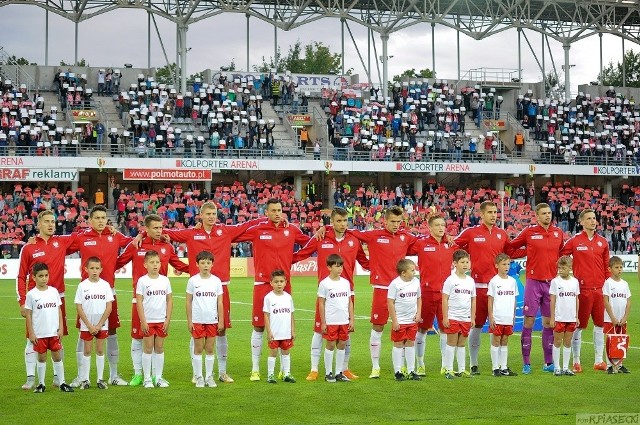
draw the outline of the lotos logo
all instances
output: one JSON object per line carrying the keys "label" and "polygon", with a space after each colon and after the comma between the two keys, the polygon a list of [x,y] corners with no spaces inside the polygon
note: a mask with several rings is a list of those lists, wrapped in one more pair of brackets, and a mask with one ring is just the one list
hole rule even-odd
{"label": "lotos logo", "polygon": [[57,303],[42,303],[44,304],[39,304],[37,307],[37,309],[41,309],[52,308],[57,308]]}
{"label": "lotos logo", "polygon": [[335,298],[348,297],[349,295],[349,293],[344,291],[342,292],[334,292],[330,293],[329,298]]}
{"label": "lotos logo", "polygon": [[202,296],[203,297],[215,297],[218,295],[214,292],[210,291],[206,291],[202,292],[197,292],[196,295],[198,297]]}
{"label": "lotos logo", "polygon": [[410,291],[412,292],[408,292],[400,293],[399,296],[401,298],[413,298],[417,297],[417,292],[415,291]]}
{"label": "lotos logo", "polygon": [[573,291],[565,291],[563,292],[559,292],[558,296],[561,297],[575,297],[578,295]]}
{"label": "lotos logo", "polygon": [[454,293],[459,294],[463,294],[472,295],[472,291],[469,289],[460,288],[456,288],[454,291]]}
{"label": "lotos logo", "polygon": [[283,307],[284,308],[275,308],[272,310],[272,314],[286,314],[291,313],[291,310],[292,309]]}
{"label": "lotos logo", "polygon": [[106,295],[104,294],[89,294],[85,296],[85,300],[106,300]]}
{"label": "lotos logo", "polygon": [[148,296],[166,295],[166,290],[148,290],[146,294]]}
{"label": "lotos logo", "polygon": [[502,296],[502,295],[509,296],[515,296],[515,291],[511,290],[501,290],[497,292],[497,295]]}
{"label": "lotos logo", "polygon": [[624,293],[613,293],[609,295],[611,299],[612,298],[626,298],[626,294]]}

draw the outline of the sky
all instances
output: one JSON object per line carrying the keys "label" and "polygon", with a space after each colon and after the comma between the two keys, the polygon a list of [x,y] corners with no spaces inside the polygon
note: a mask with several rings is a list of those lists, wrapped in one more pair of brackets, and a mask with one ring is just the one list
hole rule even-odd
{"label": "sky", "polygon": [[[91,66],[122,67],[126,62],[138,67],[147,67],[147,17],[145,12],[132,9],[119,9],[90,19],[79,24],[78,58],[85,58]],[[215,70],[234,61],[238,70],[246,70],[246,19],[244,14],[229,13],[204,20],[191,25],[187,34],[187,46],[191,49],[187,56],[187,73],[192,74],[209,68]],[[37,7],[21,5],[2,6],[0,17],[0,45],[11,55],[22,56],[43,66],[45,59],[45,10]],[[480,41],[460,35],[461,74],[463,78],[467,70],[477,68],[502,68],[516,71],[518,67],[517,31],[509,30]],[[432,69],[431,30],[430,24],[418,24],[390,35],[388,44],[389,78],[407,69]],[[321,41],[337,53],[341,53],[341,27],[339,19],[323,19],[287,32],[278,29],[278,43],[284,54],[298,39],[303,45],[314,41]],[[599,72],[599,41],[596,35],[572,44],[570,55],[572,92],[577,92],[577,84],[587,84],[596,79]],[[74,23],[49,12],[49,65],[58,65],[60,61],[74,62]],[[458,74],[455,30],[442,26],[435,26],[437,78],[456,82]],[[272,26],[256,18],[250,18],[250,68],[274,54],[274,31]],[[540,82],[543,74],[523,37],[522,42],[523,82]],[[175,62],[176,31],[175,24],[157,16],[156,21],[170,62]],[[604,34],[603,39],[603,61],[605,66],[611,61],[616,63],[622,60],[622,46],[620,38]],[[345,69],[353,68],[360,76],[360,83],[367,80],[353,43],[345,27]],[[166,64],[159,39],[152,24],[151,53],[151,66],[160,67]],[[367,63],[367,29],[354,23],[349,24],[363,59]],[[548,39],[558,73],[564,63],[564,54],[561,43]],[[537,56],[541,60],[542,36],[534,31],[525,31]],[[379,81],[375,62],[376,54],[371,46],[373,84]],[[551,57],[546,49],[546,73],[551,71]],[[640,47],[626,40],[625,48],[640,51]],[[376,33],[377,56],[381,55],[381,42]]]}

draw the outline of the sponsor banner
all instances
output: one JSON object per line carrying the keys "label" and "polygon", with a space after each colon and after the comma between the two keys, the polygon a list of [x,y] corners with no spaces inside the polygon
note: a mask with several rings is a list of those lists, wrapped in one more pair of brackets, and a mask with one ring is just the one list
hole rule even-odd
{"label": "sponsor banner", "polygon": [[[285,75],[277,73],[278,77],[283,77],[285,82],[293,81],[302,92],[306,91],[320,93],[323,87],[329,87],[335,89],[339,89],[350,85],[350,76],[343,76],[316,74],[291,74]],[[232,82],[236,79],[256,80],[261,82],[265,74],[257,72],[243,72],[231,71],[222,73],[226,76],[228,81]],[[213,81],[213,84],[217,84],[219,81]],[[256,84],[261,86],[261,83]]]}
{"label": "sponsor banner", "polygon": [[72,121],[97,121],[98,119],[97,115],[95,110],[73,110],[71,111],[72,117]]}
{"label": "sponsor banner", "polygon": [[640,171],[638,167],[632,166],[621,166],[610,165],[606,166],[592,166],[594,175],[609,175],[620,176],[629,175],[633,176],[640,175]]}
{"label": "sponsor banner", "polygon": [[260,160],[236,160],[218,159],[196,158],[192,159],[166,159],[162,161],[163,168],[175,167],[180,168],[194,168],[214,170],[256,170],[260,169]]}
{"label": "sponsor banner", "polygon": [[506,121],[504,120],[500,120],[486,119],[488,120],[483,120],[484,125],[489,129],[493,131],[499,131],[506,130],[507,126]]}
{"label": "sponsor banner", "polygon": [[[19,271],[19,259],[0,259],[0,279],[11,279],[14,283]],[[82,267],[80,258],[67,258],[65,261],[65,279],[81,279],[81,267]],[[132,278],[131,267],[131,263],[129,263],[116,271],[115,276],[117,278]]]}
{"label": "sponsor banner", "polygon": [[[240,277],[248,277],[248,267],[249,259],[244,257],[240,258],[232,257],[230,265],[230,274],[231,278]],[[253,263],[253,259],[251,257],[251,263]]]}
{"label": "sponsor banner", "polygon": [[211,181],[212,177],[212,171],[209,169],[123,169],[123,180],[158,180],[163,181],[167,180],[182,181]]}
{"label": "sponsor banner", "polygon": [[79,173],[77,169],[49,168],[20,168],[16,167],[12,168],[6,167],[2,167],[0,170],[0,181],[47,181],[79,181]]}
{"label": "sponsor banner", "polygon": [[292,265],[291,270],[291,276],[317,276],[318,270],[317,257],[311,257],[299,262]]}
{"label": "sponsor banner", "polygon": [[288,119],[291,125],[294,126],[308,126],[312,125],[311,122],[311,116],[309,115],[303,115],[299,114],[297,115],[288,115]]}

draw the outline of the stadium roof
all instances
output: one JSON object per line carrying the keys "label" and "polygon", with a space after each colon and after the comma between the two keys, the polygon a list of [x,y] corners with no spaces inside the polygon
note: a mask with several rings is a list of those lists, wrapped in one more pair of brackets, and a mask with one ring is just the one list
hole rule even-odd
{"label": "stadium roof", "polygon": [[568,44],[597,33],[611,33],[640,44],[640,3],[636,0],[387,0],[193,0],[186,1],[174,0],[0,0],[0,6],[15,4],[36,5],[75,22],[83,21],[113,10],[125,8],[145,10],[181,25],[186,25],[224,13],[241,13],[263,20],[284,30],[290,30],[326,17],[345,19],[369,27],[382,34],[389,34],[419,23],[430,23],[459,29],[463,33],[475,39],[482,39],[511,28],[523,28],[545,33],[556,40]]}

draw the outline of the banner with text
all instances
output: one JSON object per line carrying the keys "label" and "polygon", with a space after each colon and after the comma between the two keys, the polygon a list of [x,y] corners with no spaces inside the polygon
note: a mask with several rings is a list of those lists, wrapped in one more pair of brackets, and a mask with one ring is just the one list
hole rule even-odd
{"label": "banner with text", "polygon": [[6,168],[0,168],[0,181],[12,181],[16,182],[35,181],[42,182],[65,181],[79,181],[79,173],[77,169],[51,168]]}
{"label": "banner with text", "polygon": [[190,181],[211,181],[212,177],[212,171],[209,169],[123,169],[123,180],[154,180]]}
{"label": "banner with text", "polygon": [[[340,76],[325,74],[294,74],[277,74],[278,77],[282,77],[287,82],[293,81],[302,92],[306,91],[320,93],[323,87],[329,87],[333,89],[339,89],[350,85],[350,76]],[[246,72],[230,71],[222,73],[227,77],[227,80],[232,82],[237,79],[257,80],[260,81],[264,79],[265,74],[257,72]],[[212,83],[217,84],[217,80]]]}

